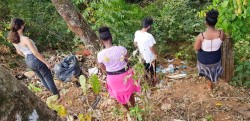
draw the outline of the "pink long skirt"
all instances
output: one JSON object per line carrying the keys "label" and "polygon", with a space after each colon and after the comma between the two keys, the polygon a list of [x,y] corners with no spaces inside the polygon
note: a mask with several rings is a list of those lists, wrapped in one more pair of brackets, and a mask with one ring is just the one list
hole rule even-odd
{"label": "pink long skirt", "polygon": [[119,103],[124,104],[128,103],[131,95],[136,92],[140,92],[140,87],[139,85],[135,85],[136,80],[133,80],[133,73],[132,69],[127,70],[129,71],[122,73],[124,74],[112,75],[107,75],[107,86],[110,96],[116,98],[116,99]]}

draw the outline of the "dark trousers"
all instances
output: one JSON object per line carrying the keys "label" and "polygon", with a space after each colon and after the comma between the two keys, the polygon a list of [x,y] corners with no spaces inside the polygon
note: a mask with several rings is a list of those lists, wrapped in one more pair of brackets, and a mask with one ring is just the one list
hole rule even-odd
{"label": "dark trousers", "polygon": [[[154,61],[153,64],[147,63],[144,62],[145,69],[147,74],[146,75],[146,79],[148,79],[150,75],[150,77],[153,81],[157,81],[155,80],[156,76],[156,61]],[[154,63],[154,67],[153,65]]]}
{"label": "dark trousers", "polygon": [[34,71],[41,81],[42,83],[45,87],[46,88],[51,91],[54,95],[59,93],[53,79],[52,74],[50,70],[46,65],[47,64],[45,64],[38,59],[32,54],[28,54],[25,59],[26,61],[27,66]]}

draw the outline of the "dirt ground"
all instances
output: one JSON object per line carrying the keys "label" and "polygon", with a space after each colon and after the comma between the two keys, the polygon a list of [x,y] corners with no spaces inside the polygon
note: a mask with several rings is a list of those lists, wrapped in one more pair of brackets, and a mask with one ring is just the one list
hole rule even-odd
{"label": "dirt ground", "polygon": [[[181,70],[186,72],[187,76],[180,79],[171,79],[168,77],[169,73],[160,74],[164,76],[163,77],[156,86],[148,88],[148,90],[136,95],[136,102],[139,106],[144,111],[140,113],[145,121],[151,121],[250,121],[250,90],[242,87],[235,87],[231,86],[225,81],[221,80],[216,85],[213,91],[209,91],[207,87],[207,82],[203,77],[198,77],[196,68],[194,63],[192,64],[186,64],[187,68]],[[136,118],[132,115],[124,113],[124,108],[113,99],[109,95],[106,89],[105,80],[101,80],[102,90],[99,95],[94,95],[89,84],[88,92],[86,96],[84,96],[83,92],[76,79],[72,81],[65,83],[55,79],[56,84],[59,90],[60,88],[61,99],[57,102],[66,108],[67,112],[67,116],[62,118],[62,120],[73,120],[77,121],[80,114],[88,115],[92,117],[92,120],[111,121],[117,121],[136,120]],[[23,59],[15,55],[6,55],[1,60],[2,65],[8,68],[16,76],[28,71]],[[42,89],[42,92],[35,92],[36,95],[41,98],[42,101],[46,102],[46,99],[52,94],[44,88],[37,78],[34,76],[29,78],[24,78],[18,81],[24,82],[27,85],[31,83]],[[165,68],[168,64],[163,58],[160,64]],[[100,96],[100,100],[93,110],[93,104]],[[89,63],[87,58],[82,62],[82,65]],[[89,66],[85,66],[81,68],[86,71]]]}

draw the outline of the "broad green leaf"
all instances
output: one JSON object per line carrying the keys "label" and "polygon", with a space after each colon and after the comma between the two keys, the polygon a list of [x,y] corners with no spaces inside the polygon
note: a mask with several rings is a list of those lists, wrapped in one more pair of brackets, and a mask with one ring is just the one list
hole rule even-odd
{"label": "broad green leaf", "polygon": [[99,94],[100,90],[101,90],[101,86],[97,75],[95,74],[91,75],[91,77],[89,79],[89,81],[92,87],[95,94]]}
{"label": "broad green leaf", "polygon": [[229,1],[225,1],[222,3],[222,7],[226,8],[228,5]]}
{"label": "broad green leaf", "polygon": [[41,88],[37,87],[34,85],[30,83],[28,86],[28,90],[29,89],[34,92],[41,92],[43,90]]}
{"label": "broad green leaf", "polygon": [[79,80],[81,86],[84,94],[85,96],[87,93],[87,88],[86,81],[86,77],[84,75],[80,75]]}
{"label": "broad green leaf", "polygon": [[235,71],[237,72],[242,70],[243,69],[243,65],[239,65],[236,69]]}

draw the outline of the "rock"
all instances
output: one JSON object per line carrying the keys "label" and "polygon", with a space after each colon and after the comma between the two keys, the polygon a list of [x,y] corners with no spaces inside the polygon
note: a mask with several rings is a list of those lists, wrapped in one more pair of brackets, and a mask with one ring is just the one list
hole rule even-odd
{"label": "rock", "polygon": [[31,71],[27,71],[29,72],[25,72],[24,75],[29,78],[32,78],[36,75],[35,72]]}

